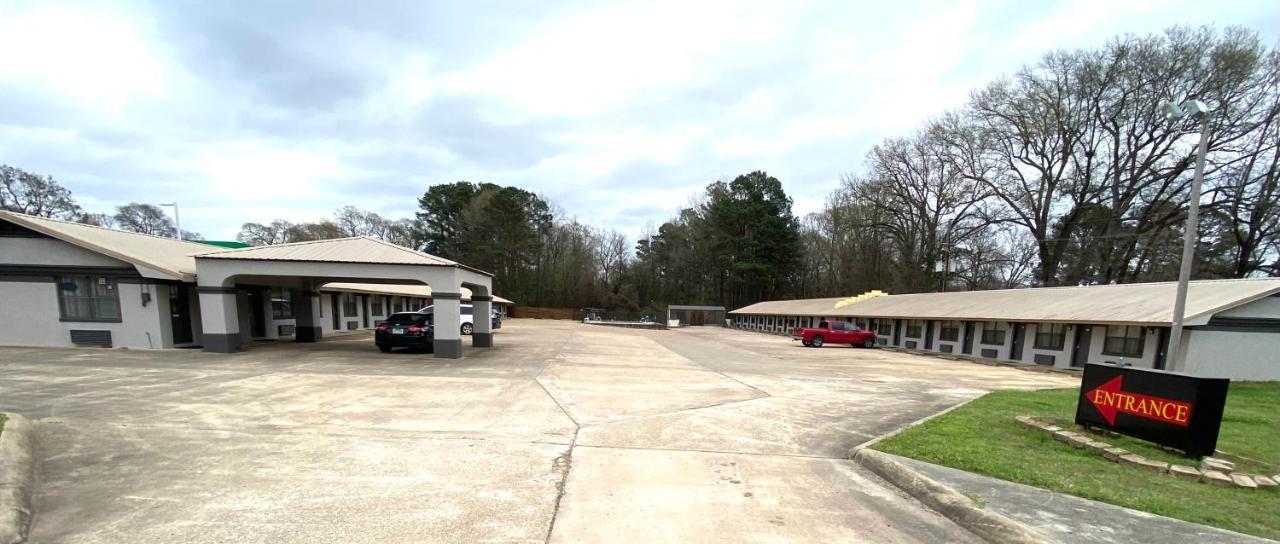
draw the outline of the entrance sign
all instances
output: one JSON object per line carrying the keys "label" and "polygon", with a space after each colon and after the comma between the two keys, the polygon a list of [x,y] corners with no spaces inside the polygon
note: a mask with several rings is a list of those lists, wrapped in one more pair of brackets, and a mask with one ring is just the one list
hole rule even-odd
{"label": "entrance sign", "polygon": [[1189,456],[1199,457],[1214,454],[1229,383],[1228,379],[1204,378],[1174,373],[1102,364],[1088,364],[1085,368],[1077,404],[1076,423],[1088,427],[1103,428],[1184,451]]}

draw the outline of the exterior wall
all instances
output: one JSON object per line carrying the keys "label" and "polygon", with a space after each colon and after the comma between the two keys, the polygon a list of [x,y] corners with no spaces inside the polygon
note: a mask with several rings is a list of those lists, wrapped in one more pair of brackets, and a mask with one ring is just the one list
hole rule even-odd
{"label": "exterior wall", "polygon": [[[165,343],[169,321],[167,287],[145,283],[120,281],[117,285],[121,315],[121,322],[83,322],[61,321],[56,283],[49,281],[0,281],[0,300],[6,301],[5,311],[0,317],[3,321],[0,331],[0,345],[59,347],[73,347],[70,337],[70,330],[103,330],[111,332],[113,347],[156,348],[172,346]],[[151,300],[144,307],[142,300],[142,292],[151,293]]]}
{"label": "exterior wall", "polygon": [[[1035,339],[1041,326],[1050,324],[1029,323],[1026,327],[1026,334],[1021,362],[1036,364],[1036,355],[1049,356],[1054,358],[1053,366],[1059,368],[1070,368],[1075,338],[1080,326],[1070,326],[1065,330],[1063,347],[1059,350],[1035,348]],[[1096,334],[1099,328],[1095,325],[1094,334],[1090,339],[1090,350],[1095,345],[1101,346],[1101,338]],[[1012,343],[1012,338],[1010,338],[1010,348]],[[1012,326],[1009,333],[1012,335]]]}
{"label": "exterior wall", "polygon": [[[960,322],[959,336],[956,341],[942,340],[942,329],[947,320],[939,320],[934,322],[933,340],[934,350],[940,352],[954,354],[958,355],[962,354],[962,350],[964,338],[964,329],[963,322]],[[944,346],[950,347],[950,351],[944,350]]]}
{"label": "exterior wall", "polygon": [[1280,319],[1280,296],[1270,296],[1250,303],[1215,314],[1215,317],[1269,318],[1274,319]]}
{"label": "exterior wall", "polygon": [[[1003,360],[1009,360],[1011,348],[1013,332],[1012,327],[1007,328],[1003,344],[995,345],[982,343],[983,331],[991,327],[993,322],[980,321],[976,321],[974,328],[974,336],[973,351],[972,355],[982,357]],[[995,357],[989,357],[983,354],[983,350],[995,350]]]}
{"label": "exterior wall", "polygon": [[2,237],[0,241],[0,252],[3,256],[3,264],[13,264],[53,266],[110,267],[134,269],[131,264],[51,238]]}
{"label": "exterior wall", "polygon": [[[900,339],[900,346],[909,349],[925,350],[925,337],[928,328],[927,324],[927,320],[903,320],[903,330]],[[908,335],[908,332],[913,324],[919,324],[919,334],[914,336]]]}
{"label": "exterior wall", "polygon": [[1100,325],[1093,325],[1090,349],[1087,362],[1097,363],[1108,362],[1123,362],[1136,367],[1149,368],[1154,368],[1154,362],[1159,346],[1159,329],[1148,329],[1146,334],[1141,357],[1125,357],[1104,354],[1103,349],[1105,344],[1106,326]]}
{"label": "exterior wall", "polygon": [[1280,333],[1208,330],[1192,329],[1184,329],[1185,364],[1179,371],[1206,377],[1224,377],[1242,380],[1280,380],[1280,345]]}

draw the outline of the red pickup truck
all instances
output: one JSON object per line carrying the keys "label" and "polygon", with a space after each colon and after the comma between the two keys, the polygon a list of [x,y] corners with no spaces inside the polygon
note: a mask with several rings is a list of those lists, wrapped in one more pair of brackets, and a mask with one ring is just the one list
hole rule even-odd
{"label": "red pickup truck", "polygon": [[852,323],[822,321],[817,328],[802,327],[794,329],[792,333],[792,340],[799,340],[807,347],[821,347],[826,343],[839,344],[850,344],[856,347],[873,348],[876,344],[877,337],[876,332],[859,328]]}

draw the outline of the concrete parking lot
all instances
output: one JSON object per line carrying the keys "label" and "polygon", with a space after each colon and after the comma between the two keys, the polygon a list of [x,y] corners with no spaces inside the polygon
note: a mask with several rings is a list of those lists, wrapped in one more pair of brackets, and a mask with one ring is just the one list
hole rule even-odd
{"label": "concrete parking lot", "polygon": [[379,354],[366,334],[336,337],[317,344],[262,343],[241,354],[219,355],[187,350],[152,351],[0,348],[0,410],[24,413],[38,423],[41,462],[32,542],[148,542],[761,541],[772,540],[918,542],[975,540],[971,535],[844,459],[851,446],[995,388],[1066,387],[1079,383],[1074,377],[847,347],[804,349],[782,337],[714,328],[656,331],[608,328],[568,322],[510,320],[497,336],[494,350],[467,350],[462,359],[443,360],[416,353]]}

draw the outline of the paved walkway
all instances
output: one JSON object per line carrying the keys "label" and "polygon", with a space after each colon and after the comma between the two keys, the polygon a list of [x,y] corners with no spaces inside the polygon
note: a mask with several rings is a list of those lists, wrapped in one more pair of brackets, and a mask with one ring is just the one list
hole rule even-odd
{"label": "paved walkway", "polygon": [[1138,544],[1174,544],[1199,542],[1221,544],[1261,544],[1275,541],[1215,528],[1055,492],[898,456],[891,457],[938,482],[982,501],[986,508],[1016,520],[1062,544],[1109,544],[1119,542]]}
{"label": "paved walkway", "polygon": [[785,338],[716,328],[656,331],[594,327],[571,322],[509,320],[490,351],[466,348],[463,359],[442,361],[420,353],[378,353],[367,334],[337,336],[317,344],[257,343],[244,353],[224,355],[188,350],[0,349],[0,409],[25,413],[37,423],[41,460],[32,543],[555,541],[559,542],[668,541],[973,542],[975,537],[844,458],[851,446],[994,388],[1074,386],[1075,378],[842,346],[806,350]]}

